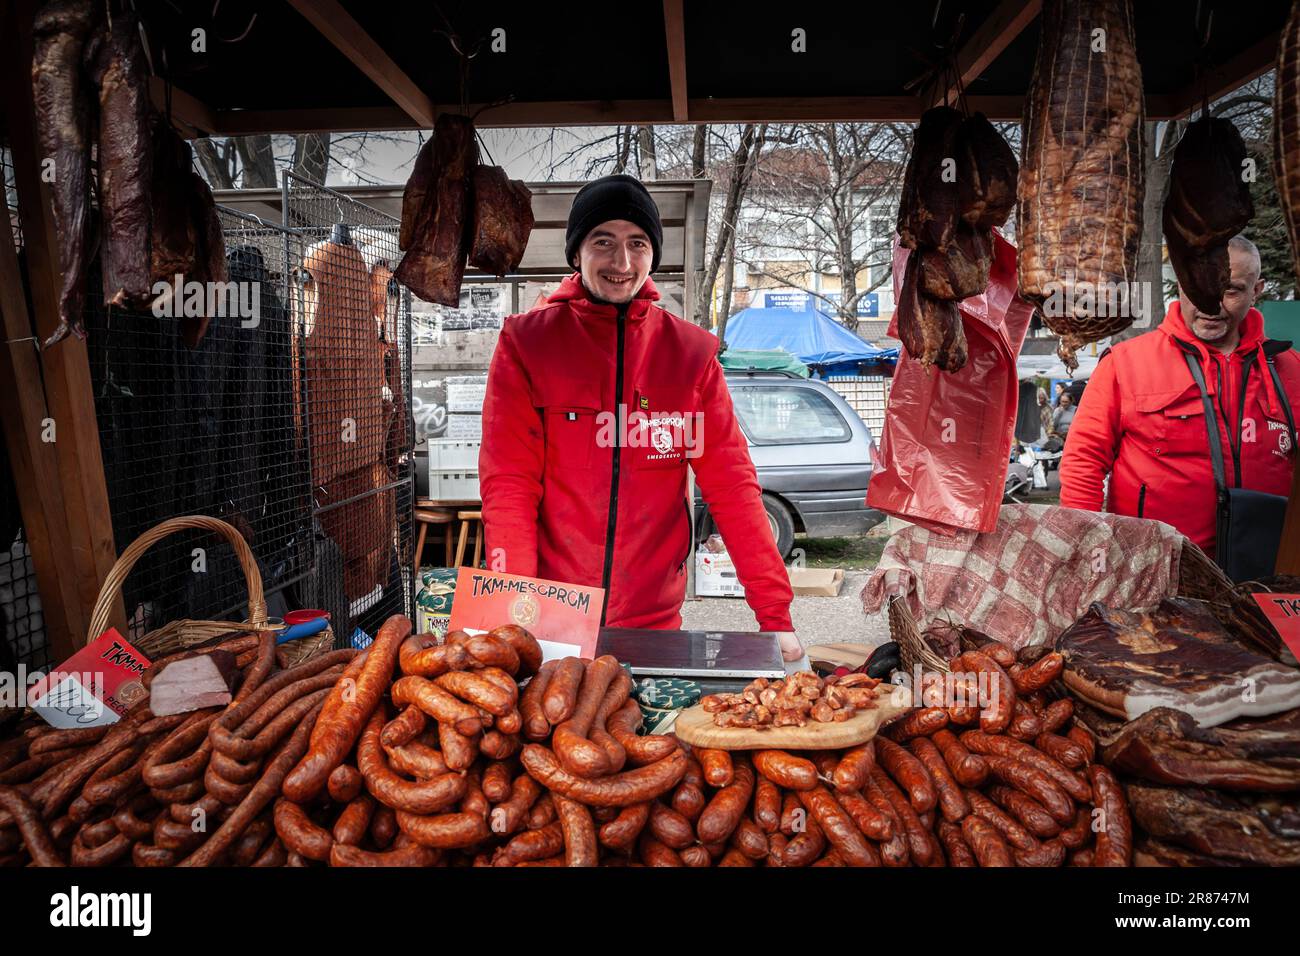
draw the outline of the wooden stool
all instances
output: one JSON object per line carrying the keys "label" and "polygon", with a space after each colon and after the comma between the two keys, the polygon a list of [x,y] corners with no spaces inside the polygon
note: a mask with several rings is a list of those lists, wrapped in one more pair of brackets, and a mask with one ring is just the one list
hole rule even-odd
{"label": "wooden stool", "polygon": [[450,524],[455,520],[452,512],[436,509],[417,507],[414,510],[414,517],[419,526],[419,530],[415,552],[414,565],[414,573],[418,582],[422,552],[426,539],[426,535],[430,525],[442,525],[445,541],[445,566],[451,567],[452,547]]}
{"label": "wooden stool", "polygon": [[481,511],[458,511],[456,516],[460,524],[454,567],[462,566],[467,543],[467,536],[473,524],[475,537],[473,561],[472,567],[478,567],[482,556],[483,544],[483,528]]}

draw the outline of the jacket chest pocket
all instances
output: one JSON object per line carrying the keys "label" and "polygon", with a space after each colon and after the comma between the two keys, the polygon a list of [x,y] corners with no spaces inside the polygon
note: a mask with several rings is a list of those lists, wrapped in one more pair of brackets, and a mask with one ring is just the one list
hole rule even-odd
{"label": "jacket chest pocket", "polygon": [[1137,396],[1138,419],[1131,428],[1153,456],[1209,455],[1209,446],[1207,425],[1202,398],[1193,391]]}
{"label": "jacket chest pocket", "polygon": [[544,425],[546,470],[588,469],[592,466],[599,433],[599,396],[594,385],[579,379],[551,379],[535,389],[535,399],[542,412]]}

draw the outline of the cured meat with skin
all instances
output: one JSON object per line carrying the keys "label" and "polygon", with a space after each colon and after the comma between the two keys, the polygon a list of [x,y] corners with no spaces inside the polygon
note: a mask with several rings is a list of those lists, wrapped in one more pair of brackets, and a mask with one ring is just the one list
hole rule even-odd
{"label": "cured meat with skin", "polygon": [[522,181],[509,180],[504,169],[497,166],[478,165],[473,174],[473,209],[472,242],[469,254],[469,265],[492,275],[503,276],[517,269],[522,259],[534,222],[530,192]]}
{"label": "cured meat with skin", "polygon": [[962,121],[961,112],[946,106],[938,106],[924,113],[913,135],[913,144],[905,170],[897,229],[903,246],[913,250],[925,247],[942,251],[946,248],[961,218],[957,180],[962,177],[944,163],[955,157],[955,144]]}
{"label": "cured meat with skin", "polygon": [[430,187],[433,179],[434,163],[434,137],[431,136],[422,146],[414,164],[412,173],[404,187],[399,232],[399,250],[405,251],[411,248],[415,236],[422,233],[428,226],[428,222],[435,211],[435,205],[429,201]]}
{"label": "cured meat with skin", "polygon": [[1167,708],[1154,708],[1133,721],[1124,722],[1081,705],[1080,716],[1099,738],[1101,759],[1114,770],[1157,783],[1211,787],[1224,790],[1270,792],[1300,790],[1300,708],[1267,718],[1243,718],[1212,728],[1199,728],[1191,715]]}
{"label": "cured meat with skin", "polygon": [[1244,175],[1248,152],[1233,122],[1220,118],[1202,118],[1190,124],[1175,150],[1170,175],[1170,188],[1163,212],[1163,228],[1170,259],[1184,293],[1201,312],[1214,316],[1221,313],[1223,296],[1231,280],[1227,241],[1243,229],[1254,216],[1253,202]]}
{"label": "cured meat with skin", "polygon": [[964,366],[968,356],[966,340],[960,312],[955,302],[935,299],[924,294],[920,288],[921,255],[913,253],[908,261],[897,307],[897,326],[900,338],[909,354],[926,366],[935,365],[946,371],[955,371]]}
{"label": "cured meat with skin", "polygon": [[920,253],[920,269],[921,293],[933,299],[956,301],[981,293],[987,288],[993,256],[992,234],[986,229],[973,228],[963,222],[956,229],[952,241],[945,252],[927,249]]}
{"label": "cured meat with skin", "polygon": [[[459,292],[466,262],[472,177],[479,155],[472,122],[468,117],[442,113],[436,121],[433,140],[433,168],[430,185],[424,200],[425,207],[432,206],[432,211],[421,210],[410,232],[409,247],[395,272],[396,278],[424,300],[454,308],[459,305]],[[404,217],[407,205],[404,199]]]}
{"label": "cured meat with skin", "polygon": [[98,140],[99,202],[103,224],[101,262],[105,305],[113,306],[143,306],[152,301],[150,263],[152,151],[147,66],[136,17],[126,10],[114,15],[110,31],[99,47],[94,66],[94,79],[99,91],[99,133]]}
{"label": "cured meat with skin", "polygon": [[1279,201],[1290,237],[1295,276],[1300,277],[1300,6],[1294,5],[1281,34],[1275,72],[1273,113],[1274,131],[1274,179]]}
{"label": "cured meat with skin", "polygon": [[[1216,623],[1179,602],[1165,600],[1152,614],[1112,610],[1096,603],[1057,639],[1056,648],[1065,658],[1062,681],[1077,696],[1098,709],[1132,721],[1154,708],[1168,707],[1190,714],[1200,727],[1213,727],[1241,716],[1264,716],[1300,707],[1300,671],[1260,655],[1233,641]],[[1243,686],[1249,686],[1253,693],[1243,693]]]}
{"label": "cured meat with skin", "polygon": [[32,78],[37,139],[45,160],[53,162],[54,179],[51,185],[54,225],[62,281],[59,296],[59,324],[43,345],[53,346],[70,332],[85,339],[81,316],[85,276],[90,252],[87,231],[89,210],[91,125],[94,112],[83,79],[82,65],[87,43],[97,25],[98,5],[89,0],[50,0],[37,11],[33,25],[34,47]]}
{"label": "cured meat with skin", "polygon": [[1161,787],[1131,782],[1125,787],[1134,822],[1150,836],[1209,857],[1262,866],[1300,866],[1300,802],[1294,797],[1267,796],[1259,798],[1229,795],[1206,789]]}
{"label": "cured meat with skin", "polygon": [[984,114],[977,113],[964,120],[958,134],[957,159],[960,171],[957,182],[959,205],[963,222],[979,230],[1003,227],[1015,204],[1019,167],[1011,147]]}
{"label": "cured meat with skin", "polygon": [[[1127,328],[1134,317],[1125,309],[1109,310],[1109,297],[1094,294],[1136,281],[1144,189],[1144,104],[1141,69],[1137,57],[1131,0],[1047,0],[1043,5],[1038,53],[1027,98],[1018,185],[1017,210],[1019,291],[1022,297],[1040,307],[1046,325],[1062,337],[1058,352],[1069,369],[1076,367],[1076,348]],[[1096,49],[1096,30],[1103,31],[1105,50]]]}

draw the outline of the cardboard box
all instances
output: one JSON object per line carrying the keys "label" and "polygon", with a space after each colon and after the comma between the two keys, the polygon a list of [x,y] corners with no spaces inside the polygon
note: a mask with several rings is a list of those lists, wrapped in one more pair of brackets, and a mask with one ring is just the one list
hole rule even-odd
{"label": "cardboard box", "polygon": [[744,597],[744,589],[738,580],[734,565],[727,552],[713,552],[703,549],[696,552],[695,577],[695,589],[697,596],[736,597]]}
{"label": "cardboard box", "polygon": [[788,568],[793,593],[797,596],[838,596],[843,584],[844,574],[843,569],[801,568]]}

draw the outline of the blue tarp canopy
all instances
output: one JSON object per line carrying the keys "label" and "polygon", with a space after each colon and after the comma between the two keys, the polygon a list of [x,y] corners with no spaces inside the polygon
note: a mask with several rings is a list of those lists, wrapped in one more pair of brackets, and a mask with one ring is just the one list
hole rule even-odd
{"label": "blue tarp canopy", "polygon": [[897,359],[898,349],[882,349],[871,345],[820,311],[812,310],[799,311],[781,308],[747,308],[728,319],[724,337],[729,348],[753,350],[784,349],[809,366],[829,367],[849,365],[860,362]]}

